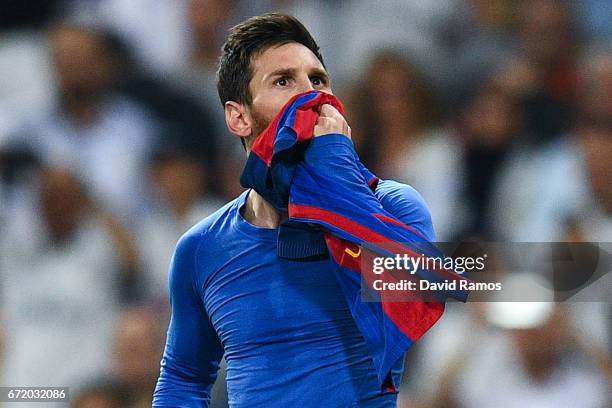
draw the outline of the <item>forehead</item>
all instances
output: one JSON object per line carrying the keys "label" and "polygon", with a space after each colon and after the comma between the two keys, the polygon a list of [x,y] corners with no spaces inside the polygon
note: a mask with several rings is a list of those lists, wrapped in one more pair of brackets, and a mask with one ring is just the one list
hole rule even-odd
{"label": "forehead", "polygon": [[279,69],[285,69],[308,70],[316,68],[323,70],[325,69],[314,53],[302,44],[292,42],[283,45],[270,47],[266,49],[262,52],[254,56],[252,61],[253,75],[253,80],[260,79],[266,76],[266,75]]}

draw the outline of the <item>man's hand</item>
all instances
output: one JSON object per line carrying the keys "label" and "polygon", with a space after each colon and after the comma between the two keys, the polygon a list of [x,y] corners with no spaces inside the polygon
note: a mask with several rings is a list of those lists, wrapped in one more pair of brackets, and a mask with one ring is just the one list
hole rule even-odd
{"label": "man's hand", "polygon": [[314,136],[316,137],[327,134],[334,133],[346,135],[350,140],[351,136],[351,130],[348,124],[344,118],[336,108],[329,104],[323,104],[320,109],[320,115],[314,129]]}

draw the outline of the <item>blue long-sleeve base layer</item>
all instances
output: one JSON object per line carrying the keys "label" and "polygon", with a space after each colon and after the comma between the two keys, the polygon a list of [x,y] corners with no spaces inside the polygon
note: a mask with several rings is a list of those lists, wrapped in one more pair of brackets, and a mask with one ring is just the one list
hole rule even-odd
{"label": "blue long-sleeve base layer", "polygon": [[[248,191],[190,229],[179,241],[170,268],[170,297],[172,313],[161,369],[154,396],[154,407],[208,407],[210,394],[223,354],[227,362],[227,384],[229,405],[235,407],[395,407],[397,395],[380,389],[374,367],[363,338],[353,319],[335,276],[333,262],[328,259],[301,261],[282,259],[277,256],[277,230],[257,227],[247,222],[240,213],[249,192]],[[433,241],[434,235],[430,214],[421,196],[409,186],[388,180],[381,180],[375,194],[385,209]],[[404,364],[400,358],[392,371],[395,384],[399,384]],[[325,137],[315,139],[319,149],[325,149]]]}

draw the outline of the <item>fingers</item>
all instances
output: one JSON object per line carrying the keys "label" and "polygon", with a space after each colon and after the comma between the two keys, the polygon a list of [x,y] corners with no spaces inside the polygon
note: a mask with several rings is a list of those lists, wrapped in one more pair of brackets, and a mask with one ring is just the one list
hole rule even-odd
{"label": "fingers", "polygon": [[333,106],[330,104],[323,104],[320,108],[320,116],[328,117],[337,116],[341,116],[340,112]]}
{"label": "fingers", "polygon": [[351,130],[343,116],[336,108],[329,104],[323,104],[320,109],[320,115],[315,125],[314,132],[314,137],[332,133],[337,133],[345,135],[350,138],[351,136]]}

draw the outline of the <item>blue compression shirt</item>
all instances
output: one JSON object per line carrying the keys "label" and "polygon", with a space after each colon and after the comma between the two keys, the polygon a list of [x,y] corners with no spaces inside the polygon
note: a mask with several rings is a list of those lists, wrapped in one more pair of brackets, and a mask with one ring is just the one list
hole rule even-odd
{"label": "blue compression shirt", "polygon": [[[239,212],[248,195],[247,191],[189,230],[179,241],[170,268],[170,296],[172,315],[159,377],[154,396],[153,407],[207,407],[221,358],[224,354],[227,362],[227,384],[229,404],[234,407],[395,407],[397,394],[380,390],[375,370],[364,340],[351,315],[334,273],[334,264],[330,259],[308,260],[288,260],[277,257],[277,230],[257,227],[247,222]],[[409,186],[388,180],[381,180],[375,193],[385,209],[433,241],[434,235],[430,214],[421,196]],[[392,371],[394,383],[399,384],[404,364],[400,358]]]}

